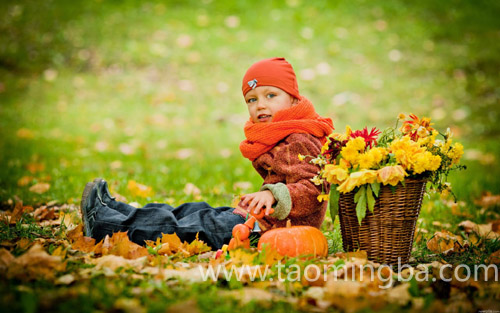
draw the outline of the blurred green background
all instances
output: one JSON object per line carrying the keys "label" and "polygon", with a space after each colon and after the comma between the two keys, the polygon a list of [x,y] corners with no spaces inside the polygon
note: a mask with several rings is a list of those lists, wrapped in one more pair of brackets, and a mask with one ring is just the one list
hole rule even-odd
{"label": "blurred green background", "polygon": [[[450,127],[465,147],[464,163],[469,168],[450,177],[458,198],[470,202],[484,192],[500,193],[499,146],[500,76],[500,1],[359,1],[209,1],[65,1],[61,0],[43,1],[26,0],[0,2],[0,203],[22,199],[26,205],[52,201],[77,203],[86,182],[99,175],[111,182],[113,191],[140,203],[155,201],[179,204],[184,201],[204,200],[214,205],[228,205],[235,194],[257,191],[261,181],[249,162],[240,155],[237,145],[244,137],[242,128],[248,114],[241,93],[241,78],[248,67],[258,59],[276,56],[286,57],[296,70],[301,93],[312,100],[320,114],[331,117],[339,132],[348,124],[354,128],[392,126],[399,112],[431,117],[436,128],[443,132]],[[130,179],[153,188],[153,195],[141,199],[126,187]],[[30,191],[30,187],[41,182],[50,183],[50,189],[40,194]]]}

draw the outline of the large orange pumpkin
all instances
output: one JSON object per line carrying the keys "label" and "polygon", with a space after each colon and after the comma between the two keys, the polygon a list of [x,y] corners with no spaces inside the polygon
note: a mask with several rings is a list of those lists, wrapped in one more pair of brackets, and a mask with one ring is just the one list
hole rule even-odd
{"label": "large orange pumpkin", "polygon": [[280,255],[292,257],[307,255],[319,256],[323,257],[328,255],[328,246],[326,238],[320,230],[314,227],[308,226],[291,226],[288,224],[286,228],[278,228],[267,231],[261,237],[258,244],[258,250],[261,251],[264,244],[276,250]]}

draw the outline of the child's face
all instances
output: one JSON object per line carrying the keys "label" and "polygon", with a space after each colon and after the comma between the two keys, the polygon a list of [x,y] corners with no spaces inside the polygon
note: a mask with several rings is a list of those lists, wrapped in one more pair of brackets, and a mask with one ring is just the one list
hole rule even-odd
{"label": "child's face", "polygon": [[245,99],[251,119],[255,123],[266,123],[271,122],[274,116],[278,111],[289,108],[297,103],[297,99],[296,99],[283,90],[279,88],[271,86],[260,86],[250,91],[245,95]]}

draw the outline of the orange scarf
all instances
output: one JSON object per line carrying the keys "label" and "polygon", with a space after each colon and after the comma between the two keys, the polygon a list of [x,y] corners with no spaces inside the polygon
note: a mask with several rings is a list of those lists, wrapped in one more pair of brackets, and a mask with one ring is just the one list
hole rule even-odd
{"label": "orange scarf", "polygon": [[293,133],[307,133],[319,138],[324,143],[325,137],[333,131],[333,124],[331,118],[324,118],[317,114],[312,103],[306,98],[302,96],[297,105],[287,109],[277,112],[271,123],[255,123],[250,119],[245,125],[244,130],[246,138],[240,145],[240,150],[243,156],[253,161],[263,154],[270,150],[281,140]]}

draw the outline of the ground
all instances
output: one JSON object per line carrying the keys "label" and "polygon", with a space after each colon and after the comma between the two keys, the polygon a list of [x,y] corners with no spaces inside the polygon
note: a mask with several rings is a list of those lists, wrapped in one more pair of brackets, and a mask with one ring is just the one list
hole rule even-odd
{"label": "ground", "polygon": [[[83,1],[51,1],[43,4],[30,0],[0,3],[0,197],[2,220],[0,231],[1,303],[13,312],[56,311],[177,311],[181,309],[205,311],[311,311],[447,311],[499,310],[498,274],[489,272],[488,280],[433,280],[440,273],[466,270],[458,265],[498,265],[498,232],[500,181],[498,162],[500,30],[498,4],[491,1],[420,2],[411,5],[403,1],[345,1],[308,3],[296,0],[259,3],[212,1],[192,2],[161,1],[135,2]],[[301,93],[311,99],[320,115],[332,117],[336,129],[392,126],[399,112],[431,117],[435,128],[444,133],[449,126],[466,149],[462,162],[468,169],[449,175],[458,202],[431,194],[423,200],[410,265],[421,273],[428,272],[428,281],[403,281],[409,269],[398,278],[387,272],[383,279],[394,278],[391,288],[380,289],[388,283],[361,281],[346,274],[334,271],[366,264],[379,268],[361,254],[351,255],[343,253],[338,223],[328,215],[322,228],[329,241],[330,254],[327,258],[310,260],[281,260],[292,277],[279,282],[274,255],[266,258],[252,250],[215,258],[215,251],[205,251],[201,243],[178,245],[179,250],[166,249],[166,242],[146,248],[129,245],[121,236],[100,245],[80,236],[78,206],[85,183],[98,176],[108,179],[113,193],[129,203],[165,202],[175,205],[188,201],[206,201],[214,206],[229,205],[236,195],[257,190],[262,180],[236,148],[243,137],[242,127],[248,115],[241,93],[241,79],[246,68],[260,58],[284,55],[296,69]],[[207,269],[209,265],[271,267],[272,281],[252,282],[243,274],[241,282],[224,279],[200,281],[198,264]],[[327,278],[316,283],[294,281],[294,263],[304,270],[310,264],[326,264]]]}

